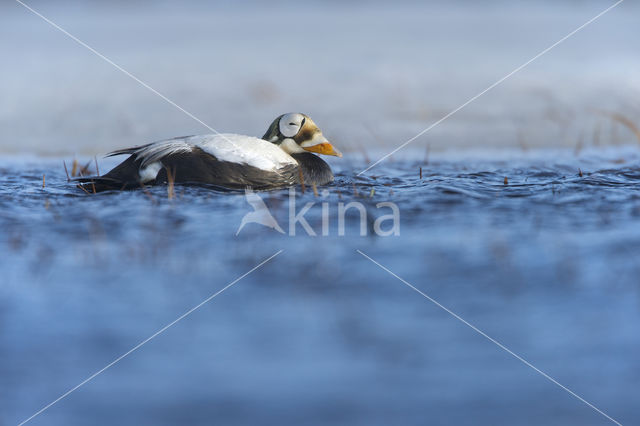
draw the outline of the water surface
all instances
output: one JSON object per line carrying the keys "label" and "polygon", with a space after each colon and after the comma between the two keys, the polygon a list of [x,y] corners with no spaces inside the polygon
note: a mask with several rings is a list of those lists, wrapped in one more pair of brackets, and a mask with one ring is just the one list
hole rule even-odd
{"label": "water surface", "polygon": [[[424,161],[421,154],[382,163],[365,175],[355,175],[367,165],[356,154],[332,163],[338,177],[328,193],[297,190],[296,206],[314,202],[306,217],[316,233],[321,234],[321,202],[330,204],[329,236],[311,237],[298,225],[295,238],[252,223],[235,236],[242,217],[251,210],[243,194],[178,186],[171,201],[166,188],[88,195],[67,182],[61,159],[8,157],[0,163],[0,378],[0,423],[18,423],[277,251],[283,253],[33,420],[34,424],[284,424],[542,424],[606,424],[608,420],[509,355],[355,251],[360,250],[494,338],[623,424],[633,424],[640,416],[638,404],[640,332],[640,150],[630,148],[574,154],[556,152],[507,156],[435,155]],[[354,200],[366,204],[370,223],[380,214],[375,203],[393,201],[401,212],[400,236],[360,236],[357,214],[346,215],[346,236],[338,234],[336,205]],[[289,191],[281,190],[260,194],[280,224],[287,230]]]}

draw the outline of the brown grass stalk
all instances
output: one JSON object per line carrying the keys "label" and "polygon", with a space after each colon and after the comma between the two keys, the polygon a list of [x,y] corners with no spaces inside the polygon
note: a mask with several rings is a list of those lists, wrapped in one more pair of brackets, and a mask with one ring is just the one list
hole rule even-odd
{"label": "brown grass stalk", "polygon": [[90,175],[89,166],[90,168],[91,162],[90,160],[87,164],[80,168],[79,173],[78,171],[79,176],[85,176]]}
{"label": "brown grass stalk", "polygon": [[153,203],[155,203],[155,200],[153,196],[149,190],[148,189],[146,185],[144,185],[141,181],[140,185],[144,193],[152,202]]}
{"label": "brown grass stalk", "polygon": [[68,170],[66,164],[66,163],[63,159],[63,164],[67,178],[67,182],[70,182],[71,179],[70,178]]}
{"label": "brown grass stalk", "polygon": [[303,195],[305,192],[305,186],[304,177],[301,168],[299,168],[299,178],[301,186],[301,191]]}
{"label": "brown grass stalk", "polygon": [[167,190],[168,192],[168,198],[169,200],[173,199],[175,194],[174,194],[175,172],[175,168],[167,168],[166,170],[167,174],[168,186]]}
{"label": "brown grass stalk", "polygon": [[83,190],[86,194],[91,195],[91,193],[89,193],[83,185],[79,184],[78,183],[77,187]]}
{"label": "brown grass stalk", "polygon": [[596,111],[600,114],[609,118],[615,122],[619,123],[628,128],[635,136],[640,143],[640,127],[632,120],[626,116],[621,113],[612,112],[606,111]]}

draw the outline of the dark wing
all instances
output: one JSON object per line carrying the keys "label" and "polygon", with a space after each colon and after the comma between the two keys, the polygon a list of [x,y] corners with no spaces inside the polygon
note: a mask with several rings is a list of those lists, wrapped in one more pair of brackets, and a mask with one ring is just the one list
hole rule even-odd
{"label": "dark wing", "polygon": [[167,170],[169,170],[175,181],[179,183],[197,183],[214,185],[232,189],[243,189],[249,187],[256,189],[267,189],[288,186],[296,183],[298,179],[298,165],[288,164],[274,171],[268,171],[245,164],[226,161],[222,161],[198,147],[194,147],[191,152],[179,152],[162,157],[163,168],[156,179],[156,183],[163,183],[167,181]]}

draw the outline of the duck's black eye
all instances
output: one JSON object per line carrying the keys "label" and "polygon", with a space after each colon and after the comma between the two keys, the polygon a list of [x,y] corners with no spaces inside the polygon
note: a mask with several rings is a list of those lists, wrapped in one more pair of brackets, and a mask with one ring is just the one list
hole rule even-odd
{"label": "duck's black eye", "polygon": [[295,123],[289,123],[289,125],[294,126],[297,124]]}

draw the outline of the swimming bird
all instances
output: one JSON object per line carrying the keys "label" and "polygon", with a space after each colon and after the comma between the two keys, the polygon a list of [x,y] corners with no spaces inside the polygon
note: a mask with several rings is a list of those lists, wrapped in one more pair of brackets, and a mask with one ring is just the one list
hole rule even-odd
{"label": "swimming bird", "polygon": [[108,157],[129,154],[128,158],[103,176],[79,178],[78,182],[85,185],[86,189],[95,191],[135,189],[145,185],[163,184],[171,180],[178,183],[208,184],[230,189],[269,189],[293,185],[301,181],[306,184],[324,185],[333,181],[333,174],[329,165],[314,153],[342,157],[341,153],[329,142],[309,116],[301,113],[289,113],[278,116],[271,124],[262,138],[233,134],[214,134],[180,137],[151,143],[146,145],[118,150],[107,154]]}

